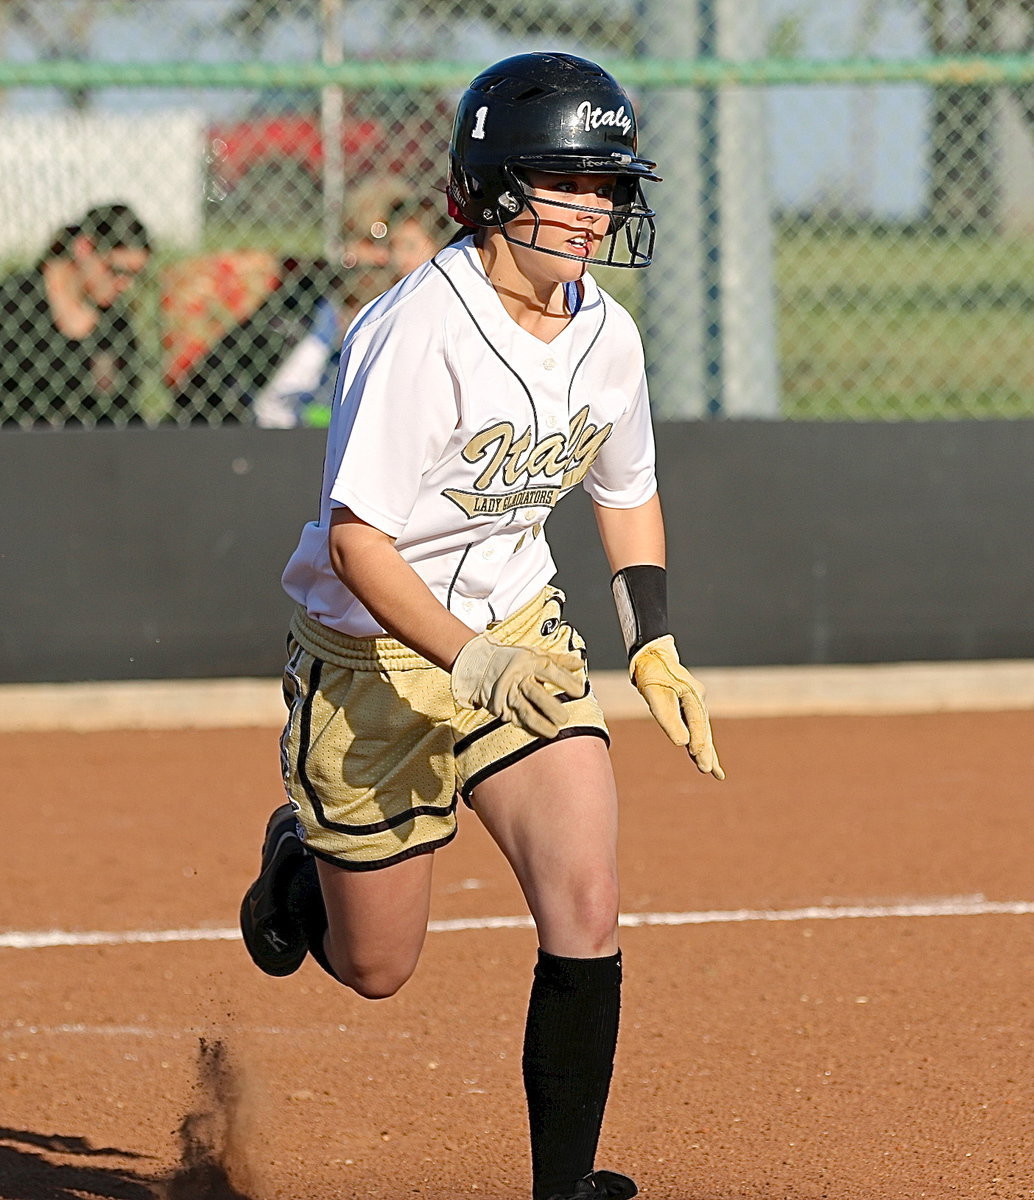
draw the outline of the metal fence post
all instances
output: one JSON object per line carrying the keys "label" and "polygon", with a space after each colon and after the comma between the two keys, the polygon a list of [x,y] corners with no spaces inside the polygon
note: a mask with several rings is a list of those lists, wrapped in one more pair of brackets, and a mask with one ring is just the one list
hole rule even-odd
{"label": "metal fence post", "polygon": [[[776,416],[779,412],[771,215],[765,161],[764,96],[755,89],[708,86],[695,89],[653,88],[642,98],[643,151],[658,160],[664,183],[649,192],[659,215],[657,253],[644,288],[643,325],[655,412],[666,418]],[[763,28],[759,0],[690,0],[684,5],[644,0],[642,53],[661,59],[721,58],[732,62],[762,55]]]}
{"label": "metal fence post", "polygon": [[[704,254],[699,232],[701,184],[700,137],[701,91],[684,87],[652,87],[640,97],[642,151],[657,162],[662,184],[646,185],[648,198],[656,210],[657,238],[653,264],[645,273],[641,320],[654,412],[665,418],[703,417],[706,408],[704,370],[705,355],[703,294]],[[701,40],[700,0],[680,4],[665,0],[641,0],[639,55],[648,58],[683,60],[697,56]]]}
{"label": "metal fence post", "polygon": [[[345,168],[343,139],[344,121],[344,102],[342,86],[328,83],[321,90],[322,189],[322,220],[324,255],[332,262],[340,261],[343,245],[343,228],[345,208]],[[343,60],[343,0],[321,0],[321,60],[326,65],[340,65]]]}
{"label": "metal fence post", "polygon": [[[726,87],[716,92],[714,151],[716,155],[716,272],[718,344],[710,350],[722,360],[714,381],[719,385],[708,398],[709,411],[716,416],[757,418],[776,417],[780,414],[778,371],[776,285],[774,275],[773,217],[768,170],[765,92],[754,88]],[[765,53],[763,12],[760,0],[705,0],[714,7],[714,44],[708,51],[729,62],[760,58]]]}

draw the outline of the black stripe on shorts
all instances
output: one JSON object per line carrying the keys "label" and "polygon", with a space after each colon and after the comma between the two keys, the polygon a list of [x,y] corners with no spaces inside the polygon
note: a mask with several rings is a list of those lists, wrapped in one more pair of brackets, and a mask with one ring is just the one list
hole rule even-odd
{"label": "black stripe on shorts", "polygon": [[431,853],[449,844],[458,831],[455,827],[448,835],[436,841],[423,843],[385,858],[368,861],[353,861],[337,858],[325,852],[318,850],[307,844],[308,851],[315,857],[335,866],[351,871],[370,871],[392,866],[422,854]]}
{"label": "black stripe on shorts", "polygon": [[316,791],[306,771],[306,764],[311,737],[311,717],[312,703],[318,690],[322,674],[323,660],[314,657],[312,670],[308,682],[308,692],[303,702],[300,723],[297,768],[299,779],[321,827],[338,832],[355,835],[363,835],[386,831],[409,822],[419,816],[426,815],[443,816],[455,810],[456,804],[455,795],[448,807],[419,805],[381,821],[359,824],[351,824],[329,820]]}
{"label": "black stripe on shorts", "polygon": [[471,794],[479,784],[505,768],[527,757],[551,743],[579,736],[590,736],[600,738],[609,748],[610,738],[603,730],[596,726],[576,726],[563,728],[553,739],[537,738],[509,754],[495,761],[468,779],[462,787],[462,799],[469,808]]}

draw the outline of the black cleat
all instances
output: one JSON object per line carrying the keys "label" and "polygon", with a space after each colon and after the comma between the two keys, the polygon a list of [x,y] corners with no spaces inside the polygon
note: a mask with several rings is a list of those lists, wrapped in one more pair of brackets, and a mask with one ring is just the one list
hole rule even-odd
{"label": "black cleat", "polygon": [[606,1170],[596,1170],[578,1181],[573,1192],[565,1196],[556,1195],[549,1200],[630,1200],[638,1194],[637,1185],[628,1177]]}
{"label": "black cleat", "polygon": [[245,895],[241,906],[240,923],[244,944],[255,964],[268,975],[280,977],[294,973],[301,965],[309,948],[303,927],[287,910],[285,898],[292,871],[302,865],[309,856],[299,836],[294,811],[288,803],[274,810],[267,824],[262,851],[260,873]]}

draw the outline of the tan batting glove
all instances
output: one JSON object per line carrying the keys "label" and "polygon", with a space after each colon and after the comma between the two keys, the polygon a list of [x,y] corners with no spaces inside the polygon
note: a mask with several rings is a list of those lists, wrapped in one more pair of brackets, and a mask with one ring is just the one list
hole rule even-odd
{"label": "tan batting glove", "polygon": [[516,725],[535,736],[553,739],[567,720],[568,713],[562,701],[543,686],[545,682],[577,698],[584,690],[583,682],[573,673],[581,668],[583,659],[576,653],[549,654],[521,646],[508,646],[494,640],[486,634],[480,634],[464,645],[453,664],[451,672],[451,690],[457,705],[469,708],[485,707],[497,717]]}
{"label": "tan batting glove", "polygon": [[672,742],[677,745],[686,745],[689,753],[700,771],[722,781],[725,777],[714,747],[708,713],[704,701],[704,687],[680,662],[673,637],[668,635],[650,641],[635,654],[630,663],[631,679],[649,707],[652,715]]}

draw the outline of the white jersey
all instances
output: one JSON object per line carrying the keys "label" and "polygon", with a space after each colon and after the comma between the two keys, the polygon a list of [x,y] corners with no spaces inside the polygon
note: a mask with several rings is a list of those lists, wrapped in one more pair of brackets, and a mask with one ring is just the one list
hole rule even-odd
{"label": "white jersey", "polygon": [[445,606],[477,633],[514,612],[552,578],[556,568],[541,529],[560,496],[579,483],[602,505],[627,509],[645,503],[655,492],[654,448],[641,339],[632,317],[585,274],[579,311],[555,339],[546,344],[513,321],[489,281],[470,236],[440,252],[359,313],[345,337],[327,446],[319,520],[307,524],[283,575],[284,590],[318,622],[352,636],[377,636],[384,629],[332,571],[327,542],[331,511],[342,505],[395,540],[395,547]]}

